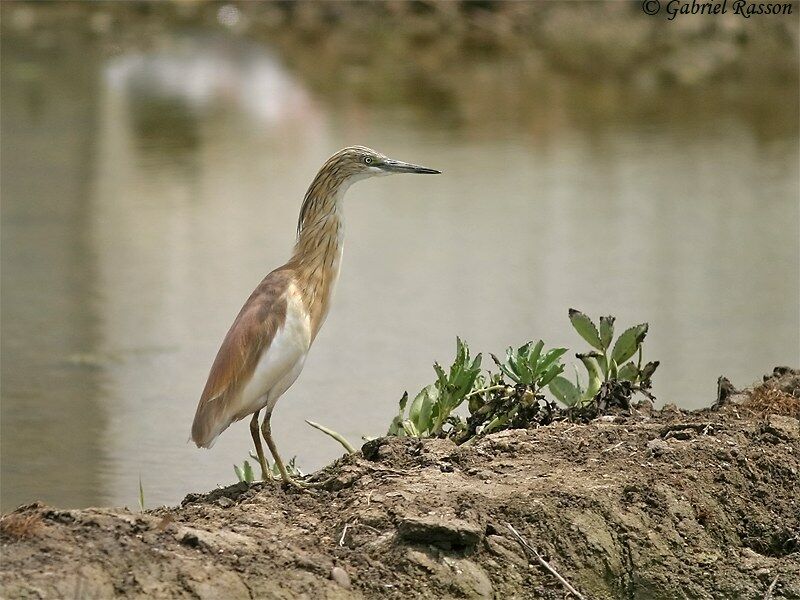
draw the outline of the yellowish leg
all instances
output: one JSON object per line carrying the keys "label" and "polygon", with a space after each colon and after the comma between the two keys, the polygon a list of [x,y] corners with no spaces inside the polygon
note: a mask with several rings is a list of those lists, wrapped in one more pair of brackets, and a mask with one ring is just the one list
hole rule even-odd
{"label": "yellowish leg", "polygon": [[272,479],[272,474],[266,461],[260,436],[258,419],[260,411],[256,411],[253,416],[250,422],[250,431],[252,436],[261,470],[262,480],[267,481]]}
{"label": "yellowish leg", "polygon": [[324,481],[312,483],[299,481],[290,477],[281,458],[278,453],[277,448],[272,437],[270,423],[271,411],[267,411],[261,426],[262,433],[269,449],[273,457],[275,463],[278,467],[282,480],[286,483],[302,489],[323,487],[335,479],[331,478]]}
{"label": "yellowish leg", "polygon": [[283,462],[278,453],[277,448],[272,437],[270,423],[271,411],[267,411],[262,424],[261,429],[263,436],[272,455],[275,463],[278,467],[282,480],[286,483],[298,486],[301,485],[289,476]]}

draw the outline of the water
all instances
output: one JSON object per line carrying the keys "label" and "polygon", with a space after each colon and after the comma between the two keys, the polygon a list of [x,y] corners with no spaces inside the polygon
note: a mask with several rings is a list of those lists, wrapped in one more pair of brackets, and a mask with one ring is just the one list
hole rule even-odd
{"label": "water", "polygon": [[[245,421],[228,429],[211,452],[186,444],[195,405],[216,349],[241,304],[263,275],[288,257],[301,196],[323,159],[343,145],[358,143],[444,171],[443,176],[382,178],[356,185],[347,196],[347,246],[336,303],[297,383],[279,403],[272,423],[279,449],[309,471],[340,455],[340,447],[303,423],[306,417],[334,428],[352,440],[385,432],[403,389],[413,393],[432,380],[432,360],[448,361],[460,334],[477,351],[501,353],[505,346],[541,337],[553,345],[585,348],[566,322],[567,307],[617,316],[619,325],[650,321],[645,358],[662,360],[653,389],[660,400],[691,408],[710,403],[720,373],[743,387],[777,364],[798,364],[798,158],[796,94],[729,102],[723,89],[692,98],[672,91],[629,97],[626,91],[600,86],[551,83],[497,98],[480,85],[451,100],[421,88],[419,98],[388,103],[331,94],[336,82],[311,87],[268,46],[193,32],[170,35],[160,46],[103,48],[83,37],[63,45],[4,35],[2,78],[2,510],[36,499],[61,506],[136,505],[140,476],[147,506],[177,502],[187,493],[233,482],[232,464],[246,457],[251,442]],[[501,67],[490,71],[489,88],[504,77]]]}

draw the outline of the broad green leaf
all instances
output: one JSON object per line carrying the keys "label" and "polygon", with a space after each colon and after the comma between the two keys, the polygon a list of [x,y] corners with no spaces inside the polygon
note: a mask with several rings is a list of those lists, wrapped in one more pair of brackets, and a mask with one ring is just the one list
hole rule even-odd
{"label": "broad green leaf", "polygon": [[422,389],[416,396],[409,409],[409,420],[417,424],[419,420],[419,415],[428,389],[433,387],[433,385],[429,385]]}
{"label": "broad green leaf", "polygon": [[549,384],[548,388],[549,388],[556,398],[568,407],[574,406],[581,400],[581,395],[576,386],[564,377],[560,376],[556,376]]}
{"label": "broad green leaf", "polygon": [[541,355],[541,352],[544,346],[544,342],[541,340],[539,340],[533,349],[532,353],[528,361],[532,372],[535,373],[536,371],[537,364]]}
{"label": "broad green leaf", "polygon": [[648,323],[643,323],[629,328],[620,335],[615,344],[611,356],[617,365],[623,364],[633,356],[644,339],[648,330]]}
{"label": "broad green leaf", "polygon": [[249,483],[254,481],[254,475],[253,470],[249,462],[250,461],[245,460],[243,464],[243,473],[245,481]]}
{"label": "broad green leaf", "polygon": [[426,393],[419,413],[419,418],[417,422],[418,430],[422,433],[431,432],[433,428],[433,423],[432,414],[434,402],[430,394]]}
{"label": "broad green leaf", "polygon": [[601,316],[599,322],[599,334],[603,348],[603,350],[607,350],[609,347],[613,338],[615,316]]}
{"label": "broad green leaf", "polygon": [[509,348],[507,352],[507,363],[509,370],[513,372],[517,377],[518,382],[526,383],[529,382],[531,375],[525,364],[524,359],[521,359],[519,353],[515,353],[512,348]]}
{"label": "broad green leaf", "polygon": [[563,372],[564,368],[563,364],[557,364],[555,365],[551,365],[549,369],[543,374],[537,384],[540,389],[546,386],[558,375]]}
{"label": "broad green leaf", "polygon": [[590,345],[599,350],[603,350],[603,346],[597,329],[595,325],[589,317],[580,311],[573,309],[569,309],[569,318],[574,328],[584,340],[586,340]]}
{"label": "broad green leaf", "polygon": [[233,465],[234,470],[237,478],[239,482],[244,482],[245,480],[244,475],[241,469],[238,465]]}
{"label": "broad green leaf", "polygon": [[618,371],[618,379],[622,381],[629,381],[633,383],[637,381],[639,374],[638,368],[634,363],[629,361],[622,366]]}
{"label": "broad green leaf", "polygon": [[616,361],[612,358],[610,361],[609,370],[609,379],[615,380],[618,379],[618,365]]}
{"label": "broad green leaf", "polygon": [[402,436],[402,416],[395,416],[390,424],[387,432],[387,436]]}
{"label": "broad green leaf", "polygon": [[567,348],[555,348],[547,352],[541,360],[539,364],[539,370],[544,373],[553,364],[564,354],[567,352]]}
{"label": "broad green leaf", "polygon": [[515,373],[503,365],[501,369],[505,375],[509,377],[510,379],[516,383],[522,383],[521,378]]}

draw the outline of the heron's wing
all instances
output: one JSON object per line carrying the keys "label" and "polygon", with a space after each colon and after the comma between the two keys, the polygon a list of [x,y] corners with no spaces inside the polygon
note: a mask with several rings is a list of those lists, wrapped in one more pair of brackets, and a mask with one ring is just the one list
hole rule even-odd
{"label": "heron's wing", "polygon": [[262,356],[269,348],[276,335],[286,322],[289,289],[292,283],[292,272],[286,269],[273,271],[257,287],[242,308],[223,341],[212,366],[198,405],[192,428],[192,440],[199,446],[210,447],[217,435],[233,421],[234,404],[252,378]]}

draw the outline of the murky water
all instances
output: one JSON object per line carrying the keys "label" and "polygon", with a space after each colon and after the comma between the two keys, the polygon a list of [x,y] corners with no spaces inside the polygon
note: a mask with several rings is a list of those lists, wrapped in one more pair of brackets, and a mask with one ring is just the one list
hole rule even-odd
{"label": "murky water", "polygon": [[2,509],[37,499],[63,506],[136,503],[140,475],[147,505],[178,502],[185,493],[233,482],[232,464],[246,457],[250,442],[246,421],[228,429],[211,452],[186,444],[195,405],[216,349],[242,302],[262,276],[289,256],[301,195],[324,158],[344,145],[358,143],[445,171],[441,177],[388,177],[355,185],[347,200],[347,249],[335,305],[298,382],[279,403],[273,420],[278,446],[309,470],[339,455],[339,446],[303,424],[305,417],[325,424],[354,439],[384,433],[404,388],[413,392],[432,380],[432,360],[448,361],[458,334],[477,351],[500,353],[506,345],[542,337],[552,344],[585,347],[567,325],[567,307],[617,315],[620,325],[650,321],[646,357],[663,361],[653,389],[660,400],[694,408],[710,402],[720,373],[744,386],[776,364],[798,363],[798,160],[796,102],[778,109],[710,102],[703,107],[680,95],[630,99],[609,112],[597,108],[615,89],[521,95],[510,112],[495,111],[486,88],[475,89],[458,119],[439,96],[422,93],[418,104],[331,100],[324,88],[313,90],[267,46],[183,33],[147,50],[99,51],[88,40],[60,48],[4,37],[2,76]]}

